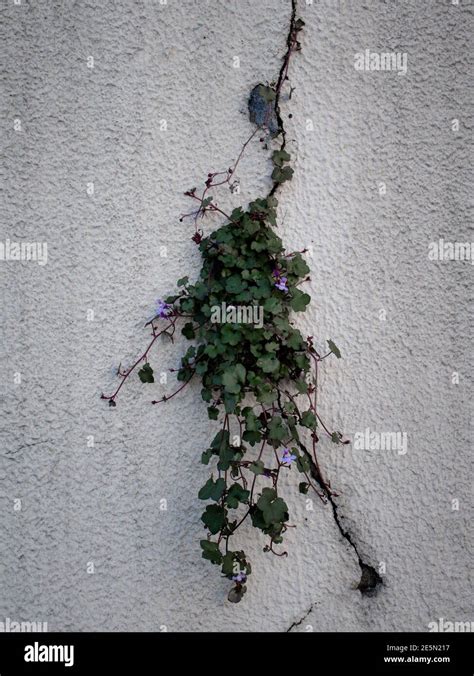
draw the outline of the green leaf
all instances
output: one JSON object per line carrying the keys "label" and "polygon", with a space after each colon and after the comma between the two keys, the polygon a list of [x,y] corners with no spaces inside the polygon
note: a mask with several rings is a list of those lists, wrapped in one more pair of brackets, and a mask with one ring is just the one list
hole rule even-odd
{"label": "green leaf", "polygon": [[302,473],[307,473],[311,470],[309,459],[305,456],[307,455],[300,455],[299,457],[298,455],[296,462],[296,466],[299,472]]}
{"label": "green leaf", "polygon": [[283,247],[281,239],[273,231],[267,230],[266,245],[270,253],[278,254],[283,251]]}
{"label": "green leaf", "polygon": [[316,418],[314,414],[311,410],[307,410],[302,414],[301,419],[301,425],[310,429],[313,430],[316,428],[317,422]]}
{"label": "green leaf", "polygon": [[298,330],[294,330],[289,332],[287,339],[287,346],[292,349],[297,351],[305,349],[305,344],[301,335]]}
{"label": "green leaf", "polygon": [[217,479],[215,483],[211,476],[206,483],[200,490],[198,494],[198,498],[202,500],[206,500],[211,499],[217,502],[222,496],[226,487],[225,479],[221,478]]}
{"label": "green leaf", "polygon": [[227,226],[223,226],[216,231],[215,236],[216,241],[221,244],[232,244],[234,239],[234,235],[231,229]]}
{"label": "green leaf", "polygon": [[341,354],[339,349],[338,348],[332,340],[328,340],[327,342],[330,350],[337,358],[341,358]]}
{"label": "green leaf", "polygon": [[307,494],[310,486],[311,485],[306,482],[300,482],[299,485],[299,492],[303,494]]}
{"label": "green leaf", "polygon": [[226,510],[222,507],[218,505],[208,505],[206,509],[201,518],[202,521],[212,534],[216,534],[222,529],[225,524],[226,520]]}
{"label": "green leaf", "polygon": [[291,158],[290,154],[288,153],[284,150],[275,150],[272,155],[272,160],[275,165],[279,167],[282,167],[285,162],[289,162]]}
{"label": "green leaf", "polygon": [[241,386],[238,380],[238,376],[235,370],[230,370],[223,373],[222,382],[225,389],[227,393],[233,394],[237,394],[241,391]]}
{"label": "green leaf", "polygon": [[251,236],[253,235],[260,229],[261,225],[259,221],[251,219],[249,216],[245,215],[242,221],[241,227],[243,227],[247,233]]}
{"label": "green leaf", "polygon": [[300,253],[296,253],[290,260],[287,265],[288,272],[296,275],[299,277],[303,277],[310,273],[310,269],[306,262]]}
{"label": "green leaf", "polygon": [[139,370],[138,375],[142,383],[154,383],[154,379],[153,370],[149,363],[147,363]]}
{"label": "green leaf", "polygon": [[276,226],[277,224],[276,214],[275,210],[271,209],[268,214],[267,219],[269,223],[273,226]]}
{"label": "green leaf", "polygon": [[272,404],[276,400],[278,395],[275,389],[270,386],[266,384],[266,385],[257,388],[257,393],[256,397],[258,401],[263,404]]}
{"label": "green leaf", "polygon": [[306,354],[300,353],[294,355],[294,362],[296,366],[300,369],[304,371],[307,371],[309,367],[309,358]]}
{"label": "green leaf", "polygon": [[283,424],[282,418],[278,416],[273,416],[268,425],[268,436],[270,440],[275,441],[281,441],[285,436],[287,432],[285,427]]}
{"label": "green leaf", "polygon": [[213,454],[213,450],[211,449],[207,449],[209,450],[204,451],[201,456],[201,463],[205,465],[208,465],[211,458]]}
{"label": "green leaf", "polygon": [[235,374],[237,378],[237,379],[240,383],[245,384],[246,372],[246,370],[242,363],[236,363],[234,369],[235,367]]}
{"label": "green leaf", "polygon": [[275,490],[271,488],[264,488],[261,496],[257,502],[257,507],[262,511],[264,520],[267,525],[278,523],[281,523],[288,520],[288,508],[285,502],[282,498],[277,497],[277,494]]}
{"label": "green leaf", "polygon": [[196,298],[201,301],[207,299],[208,295],[208,290],[207,285],[203,284],[202,282],[198,282],[194,287],[191,287],[190,292]]}
{"label": "green leaf", "polygon": [[231,446],[227,445],[222,447],[219,453],[219,461],[217,466],[220,471],[225,471],[229,468],[232,461],[234,461],[236,451]]}
{"label": "green leaf", "polygon": [[279,366],[279,362],[276,358],[269,355],[265,355],[257,360],[257,366],[262,369],[263,373],[272,373],[278,370]]}
{"label": "green leaf", "polygon": [[257,431],[261,429],[261,422],[255,414],[250,407],[246,407],[242,412],[245,419],[245,426],[247,431]]}
{"label": "green leaf", "polygon": [[202,375],[207,372],[208,368],[208,362],[203,360],[202,360],[197,363],[195,367],[195,371],[198,375]]}
{"label": "green leaf", "polygon": [[211,449],[220,449],[224,445],[229,445],[229,430],[220,430],[215,436],[211,444]]}
{"label": "green leaf", "polygon": [[222,573],[227,576],[233,575],[234,571],[234,552],[227,552],[222,558]]}
{"label": "green leaf", "polygon": [[242,439],[247,442],[252,446],[255,446],[255,444],[261,441],[261,433],[258,431],[250,430],[246,430],[243,432]]}
{"label": "green leaf", "polygon": [[200,545],[203,551],[201,557],[212,562],[210,563],[218,564],[222,563],[223,558],[219,548],[218,544],[207,540],[201,540]]}
{"label": "green leaf", "polygon": [[230,293],[235,294],[242,292],[242,279],[240,275],[233,275],[227,279],[226,284],[226,291]]}
{"label": "green leaf", "polygon": [[195,338],[195,332],[193,324],[191,322],[187,322],[183,327],[182,329],[182,333],[186,338],[190,339],[190,340]]}
{"label": "green leaf", "polygon": [[208,415],[209,419],[213,420],[217,420],[218,418],[219,411],[217,407],[211,406],[212,407],[208,407],[207,412],[208,410]]}
{"label": "green leaf", "polygon": [[307,293],[302,292],[298,289],[294,289],[292,292],[292,297],[290,303],[291,307],[295,312],[299,312],[304,311],[306,307],[310,302],[311,298]]}
{"label": "green leaf", "polygon": [[251,287],[251,291],[254,299],[259,300],[268,296],[271,291],[271,288],[269,280],[265,278],[258,280],[256,286]]}
{"label": "green leaf", "polygon": [[331,439],[333,443],[341,443],[342,435],[340,432],[333,432],[331,435]]}
{"label": "green leaf", "polygon": [[258,508],[262,510],[266,507],[277,497],[277,491],[272,488],[263,488],[262,494],[257,502]]}
{"label": "green leaf", "polygon": [[191,298],[187,298],[183,300],[182,300],[180,305],[183,312],[191,314],[194,310],[194,300]]}
{"label": "green leaf", "polygon": [[303,378],[302,380],[298,380],[294,383],[296,387],[296,388],[300,394],[305,394],[308,390],[308,384]]}
{"label": "green leaf", "polygon": [[282,183],[286,181],[291,180],[294,172],[292,168],[288,166],[280,167],[276,165],[273,171],[271,177],[276,183]]}
{"label": "green leaf", "polygon": [[225,412],[229,414],[234,413],[236,412],[237,400],[237,399],[236,395],[225,392],[223,397],[224,403]]}
{"label": "green leaf", "polygon": [[218,353],[215,345],[211,344],[208,344],[205,349],[205,354],[206,354],[212,359],[216,357]]}
{"label": "green leaf", "polygon": [[209,403],[211,401],[212,397],[212,392],[211,390],[207,388],[203,388],[201,391],[201,396],[204,401]]}
{"label": "green leaf", "polygon": [[244,214],[241,207],[238,207],[233,210],[230,215],[230,220],[234,222],[238,221],[242,218]]}
{"label": "green leaf", "polygon": [[281,312],[283,307],[281,301],[274,297],[271,297],[265,301],[264,306],[264,312],[268,312],[272,314],[277,314]]}
{"label": "green leaf", "polygon": [[222,341],[232,346],[238,345],[241,340],[240,330],[235,327],[235,325],[225,324],[222,329],[221,333]]}
{"label": "green leaf", "polygon": [[246,560],[245,553],[241,550],[239,551],[229,551],[222,557],[222,573],[227,576],[234,576],[237,572],[242,571],[247,575],[251,574],[251,566]]}
{"label": "green leaf", "polygon": [[188,276],[184,276],[186,277],[181,278],[177,281],[177,285],[178,287],[187,285],[189,281],[189,277]]}
{"label": "green leaf", "polygon": [[247,502],[250,492],[242,487],[239,483],[234,483],[229,490],[225,500],[228,507],[234,509],[238,507],[239,503],[243,503]]}
{"label": "green leaf", "polygon": [[270,341],[272,342],[265,343],[265,350],[268,352],[274,352],[278,350],[280,346],[276,341]]}
{"label": "green leaf", "polygon": [[260,475],[264,473],[264,465],[263,461],[259,460],[255,461],[249,465],[248,469],[256,475]]}
{"label": "green leaf", "polygon": [[295,441],[299,441],[299,435],[298,431],[296,427],[296,417],[291,415],[286,417],[286,421],[293,438]]}
{"label": "green leaf", "polygon": [[260,529],[265,532],[268,527],[265,521],[263,516],[263,512],[255,506],[253,506],[250,511],[251,519],[253,526]]}

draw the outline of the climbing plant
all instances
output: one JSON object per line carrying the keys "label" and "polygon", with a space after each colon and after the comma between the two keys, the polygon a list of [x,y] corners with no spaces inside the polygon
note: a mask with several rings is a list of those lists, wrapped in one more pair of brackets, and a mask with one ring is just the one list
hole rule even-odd
{"label": "climbing plant", "polygon": [[[113,394],[101,396],[113,407],[124,384],[134,371],[143,383],[154,383],[154,372],[150,357],[151,349],[161,335],[173,336],[180,321],[182,334],[192,342],[183,357],[177,375],[179,385],[173,393],[151,403],[156,404],[169,401],[194,379],[201,380],[201,393],[210,419],[222,423],[200,459],[210,470],[210,476],[196,496],[205,503],[201,519],[208,535],[200,540],[202,557],[216,566],[233,584],[228,597],[231,602],[239,602],[247,590],[252,565],[245,551],[233,546],[235,533],[248,521],[265,537],[264,551],[280,556],[286,555],[282,547],[290,518],[288,506],[280,491],[280,478],[288,471],[296,474],[301,494],[313,489],[323,502],[333,501],[333,493],[323,477],[317,458],[319,435],[326,434],[334,444],[347,443],[340,432],[331,430],[320,417],[318,405],[318,369],[322,361],[331,356],[339,359],[341,355],[334,341],[328,340],[326,350],[317,350],[313,336],[304,337],[293,323],[293,313],[304,313],[311,298],[303,289],[310,272],[304,257],[305,250],[287,253],[277,232],[277,194],[282,184],[291,181],[293,174],[280,107],[282,89],[287,81],[290,58],[300,49],[299,36],[305,22],[296,18],[296,4],[293,0],[287,47],[277,81],[255,86],[249,100],[250,118],[255,127],[233,166],[225,171],[208,174],[201,192],[194,188],[184,194],[196,203],[196,209],[180,218],[195,220],[194,238],[203,259],[199,279],[193,283],[185,276],[177,282],[177,291],[158,302],[156,314],[149,323],[151,338],[141,356],[126,370],[118,369],[120,381]],[[237,166],[247,146],[257,134],[271,154],[273,168],[269,193],[228,215],[219,206],[212,191],[223,185],[232,186]],[[226,222],[206,236],[199,225],[208,214],[221,214]]]}

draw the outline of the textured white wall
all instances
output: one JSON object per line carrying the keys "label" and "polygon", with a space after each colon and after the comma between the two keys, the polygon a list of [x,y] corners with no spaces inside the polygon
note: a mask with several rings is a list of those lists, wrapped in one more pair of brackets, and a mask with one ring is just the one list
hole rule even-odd
{"label": "textured white wall", "polygon": [[[199,257],[190,225],[177,219],[190,206],[182,193],[212,170],[226,169],[251,131],[246,108],[249,90],[258,82],[276,77],[284,47],[290,8],[288,0],[167,0],[120,0],[116,2],[8,0],[2,9],[5,55],[2,104],[3,192],[2,239],[48,242],[48,264],[0,262],[3,296],[0,606],[0,619],[48,621],[50,630],[220,630],[285,630],[303,618],[293,630],[424,630],[433,619],[473,620],[468,581],[470,494],[469,348],[472,337],[468,308],[473,268],[467,262],[429,262],[428,243],[434,240],[468,241],[468,161],[467,56],[472,15],[467,2],[444,0],[350,1],[320,0],[299,9],[306,22],[302,51],[291,64],[292,101],[283,105],[291,152],[296,159],[294,180],[280,192],[280,232],[289,250],[312,245],[312,306],[299,325],[322,346],[332,337],[345,357],[325,364],[321,400],[326,419],[349,435],[367,429],[408,433],[408,452],[361,451],[324,443],[320,459],[339,497],[345,523],[367,563],[386,563],[383,588],[371,599],[355,589],[361,575],[353,552],[338,532],[330,508],[315,500],[314,511],[307,511],[293,471],[286,490],[295,528],[288,531],[288,559],[262,554],[263,539],[249,527],[240,537],[255,566],[247,595],[237,607],[224,600],[230,583],[199,556],[201,510],[196,494],[209,472],[198,460],[215,429],[200,398],[198,382],[161,408],[149,406],[150,399],[171,391],[175,383],[144,387],[135,378],[112,410],[98,396],[113,387],[117,362],[132,360],[147,337],[142,321],[153,312],[155,299],[173,290],[177,277],[199,272]],[[270,162],[256,141],[249,149],[239,168],[241,195],[220,194],[222,204],[242,205],[269,189]],[[354,54],[365,49],[408,53],[408,74],[355,71]],[[177,366],[184,342],[159,344],[154,362],[157,370]],[[460,119],[459,132],[451,129],[452,118]],[[167,499],[168,511],[159,511],[159,500]],[[452,372],[459,372],[459,384],[452,384]]]}

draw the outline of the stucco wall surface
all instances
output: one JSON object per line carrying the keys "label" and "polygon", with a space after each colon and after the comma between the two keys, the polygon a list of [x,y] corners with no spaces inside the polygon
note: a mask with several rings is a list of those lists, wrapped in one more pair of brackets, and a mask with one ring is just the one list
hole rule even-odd
{"label": "stucco wall surface", "polygon": [[[48,263],[0,261],[2,288],[2,392],[0,476],[0,619],[48,621],[49,630],[225,631],[426,630],[431,620],[474,620],[468,564],[472,545],[471,432],[472,265],[467,261],[437,261],[427,258],[430,241],[468,242],[469,137],[473,127],[468,107],[469,39],[472,28],[472,4],[447,0],[321,0],[299,6],[306,25],[290,69],[292,97],[281,101],[296,176],[279,194],[279,231],[289,250],[310,247],[312,305],[297,324],[322,347],[333,338],[344,358],[325,362],[321,385],[321,410],[328,422],[351,437],[366,430],[407,433],[407,452],[364,450],[322,442],[320,460],[338,498],[345,524],[366,561],[382,571],[383,585],[375,596],[365,597],[356,588],[361,574],[354,553],[336,527],[330,508],[315,499],[310,510],[292,470],[284,486],[295,527],[287,535],[287,559],[264,554],[260,535],[250,527],[239,536],[254,565],[248,594],[238,606],[225,601],[229,584],[199,553],[201,503],[196,497],[209,472],[198,460],[217,428],[207,417],[198,382],[162,407],[151,407],[149,401],[175,389],[174,379],[144,387],[135,377],[112,409],[98,398],[113,388],[118,363],[129,364],[148,339],[143,323],[180,276],[198,274],[200,262],[191,224],[178,219],[190,206],[183,192],[231,164],[252,129],[246,109],[250,88],[278,75],[290,14],[289,0],[186,0],[48,1],[2,2],[2,240],[48,242]],[[240,195],[222,188],[219,202],[230,209],[265,193],[270,185],[270,157],[255,140],[239,164]],[[354,55],[365,50],[407,53],[407,74],[355,70]],[[159,344],[152,358],[156,371],[177,367],[185,341]],[[212,218],[203,225],[207,232],[220,221]]]}

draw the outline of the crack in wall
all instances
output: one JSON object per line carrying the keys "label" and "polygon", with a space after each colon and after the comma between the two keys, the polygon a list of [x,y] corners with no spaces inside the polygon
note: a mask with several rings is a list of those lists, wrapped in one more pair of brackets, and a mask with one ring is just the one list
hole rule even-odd
{"label": "crack in wall", "polygon": [[341,534],[347,541],[353,549],[357,557],[359,566],[361,570],[361,577],[357,588],[363,595],[371,596],[376,594],[379,586],[383,584],[383,580],[373,566],[365,562],[362,558],[351,534],[342,526],[341,517],[338,511],[339,507],[330,493],[327,498],[331,505],[335,522]]}
{"label": "crack in wall", "polygon": [[[250,120],[255,123],[258,127],[265,128],[270,132],[271,136],[281,136],[280,151],[284,150],[286,146],[286,132],[280,110],[280,103],[281,91],[284,80],[288,78],[287,74],[289,61],[292,52],[294,48],[298,43],[296,37],[298,32],[304,24],[300,19],[301,24],[299,28],[297,26],[296,14],[297,6],[297,0],[291,0],[291,9],[290,23],[287,35],[286,42],[287,47],[284,55],[282,58],[282,63],[274,89],[275,93],[275,100],[272,102],[265,102],[264,98],[258,93],[260,88],[266,86],[261,83],[255,85],[251,92],[248,104]],[[272,187],[267,195],[267,199],[275,194],[281,183],[276,180],[272,182]]]}
{"label": "crack in wall", "polygon": [[[342,524],[341,519],[345,518],[339,514],[339,507],[333,495],[324,481],[318,466],[311,454],[301,441],[298,441],[298,445],[309,461],[311,475],[323,492],[324,496],[331,506],[334,520],[340,533],[354,551],[361,571],[361,577],[357,587],[363,595],[371,596],[376,594],[383,581],[375,568],[363,560],[353,536]],[[287,73],[289,59],[292,51],[297,44],[296,35],[298,31],[296,18],[297,0],[291,0],[291,11],[290,24],[286,41],[287,47],[279,73],[276,88],[276,97],[274,103],[274,112],[278,125],[279,133],[283,137],[280,146],[280,150],[284,150],[286,145],[286,132],[280,110],[280,95],[283,81],[288,78]],[[312,604],[309,610],[300,621],[293,623],[287,631],[291,630],[294,626],[298,626],[311,611],[315,604]],[[280,184],[274,181],[268,195],[269,197],[275,194]],[[279,405],[283,412],[280,394],[278,396]]]}
{"label": "crack in wall", "polygon": [[[286,42],[287,47],[279,73],[276,86],[276,96],[274,105],[275,113],[279,129],[282,137],[282,141],[280,145],[280,151],[284,150],[286,146],[286,132],[280,110],[280,95],[283,82],[287,77],[288,64],[290,57],[296,38],[296,20],[297,0],[291,0],[291,11],[290,22]],[[268,196],[274,195],[280,184],[274,181]]]}
{"label": "crack in wall", "polygon": [[[343,517],[339,513],[339,506],[329,488],[322,478],[321,473],[312,455],[303,443],[298,439],[297,444],[300,449],[308,460],[310,467],[310,473],[312,477],[323,492],[324,497],[331,506],[334,520],[342,537],[346,540],[354,551],[361,571],[361,577],[357,588],[363,595],[372,596],[377,593],[379,586],[383,584],[383,580],[373,566],[364,561],[355,542],[354,538],[342,524],[341,520]],[[281,403],[281,395],[278,393],[278,401],[284,418],[288,420],[288,414],[285,413]]]}
{"label": "crack in wall", "polygon": [[316,602],[315,602],[311,604],[311,605],[304,615],[303,615],[301,619],[296,621],[292,623],[285,633],[289,633],[293,629],[296,627],[301,625],[303,621],[307,618],[312,611],[316,604]]}

